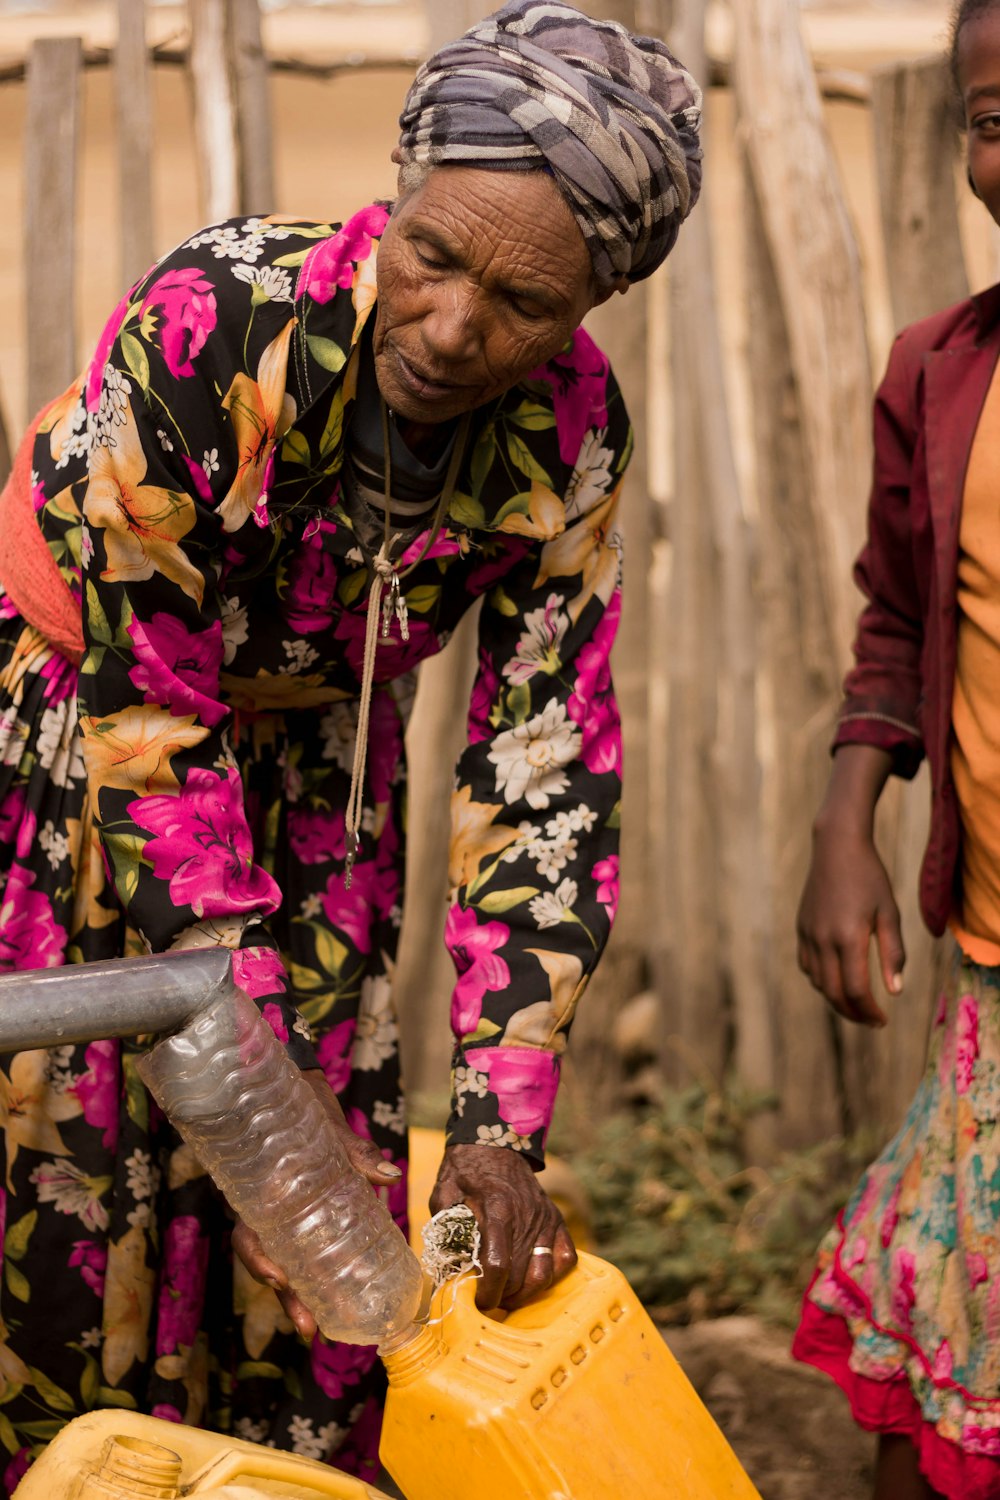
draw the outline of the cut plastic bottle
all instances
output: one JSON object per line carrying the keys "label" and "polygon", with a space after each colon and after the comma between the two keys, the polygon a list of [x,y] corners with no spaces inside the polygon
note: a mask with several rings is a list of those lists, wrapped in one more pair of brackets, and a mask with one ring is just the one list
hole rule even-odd
{"label": "cut plastic bottle", "polygon": [[328,1339],[354,1344],[395,1346],[414,1324],[423,1290],[420,1264],[372,1186],[354,1169],[326,1112],[253,1003],[241,990],[232,990],[179,1032],[159,1042],[138,1063],[140,1075],[162,1110],[200,1160],[235,1212],[257,1235],[266,1254],[280,1266]]}

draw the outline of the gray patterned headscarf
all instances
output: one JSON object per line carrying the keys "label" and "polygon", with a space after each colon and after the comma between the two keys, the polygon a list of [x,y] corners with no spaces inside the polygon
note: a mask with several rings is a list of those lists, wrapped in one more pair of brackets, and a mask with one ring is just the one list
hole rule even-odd
{"label": "gray patterned headscarf", "polygon": [[562,0],[511,0],[503,8],[442,49],[422,66],[407,96],[400,122],[402,131],[397,159],[404,164],[461,164],[497,169],[549,168],[587,240],[598,282],[637,281],[651,274],[668,255],[700,191],[702,167],[699,140],[701,93],[696,83],[659,40],[631,35],[617,23],[592,20]]}

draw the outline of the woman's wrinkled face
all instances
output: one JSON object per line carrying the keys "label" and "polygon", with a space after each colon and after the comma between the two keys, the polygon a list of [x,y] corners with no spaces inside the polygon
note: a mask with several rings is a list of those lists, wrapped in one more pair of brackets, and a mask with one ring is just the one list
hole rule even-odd
{"label": "woman's wrinkled face", "polygon": [[378,297],[374,341],[377,379],[389,408],[408,420],[423,423],[443,422],[496,398],[563,348],[588,311],[600,300],[584,238],[552,178],[542,171],[493,171],[459,166],[432,169],[422,186],[399,199],[382,239],[377,260]]}

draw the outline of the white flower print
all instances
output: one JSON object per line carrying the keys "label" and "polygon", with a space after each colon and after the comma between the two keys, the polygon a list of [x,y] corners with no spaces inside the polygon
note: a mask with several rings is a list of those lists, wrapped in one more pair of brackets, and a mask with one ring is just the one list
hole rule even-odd
{"label": "white flower print", "polygon": [[319,658],[319,652],[304,639],[294,641],[283,641],[282,646],[289,661],[288,671],[292,674],[303,672]]}
{"label": "white flower print", "polygon": [[352,1051],[353,1066],[361,1071],[376,1071],[396,1052],[398,1029],[392,1006],[391,985],[384,975],[366,977],[362,984],[357,1026]]}
{"label": "white flower print", "polygon": [[577,758],[582,741],[581,733],[573,721],[568,721],[565,705],[552,698],[541,712],[525,723],[496,736],[487,758],[496,766],[495,790],[502,793],[508,805],[522,798],[535,810],[548,808],[551,796],[564,792],[570,783],[562,768]]}
{"label": "white flower print", "polygon": [[331,1421],[319,1427],[318,1436],[322,1443],[322,1456],[326,1460],[339,1449],[348,1434],[349,1429],[338,1425],[335,1421]]}
{"label": "white flower print", "polygon": [[531,857],[535,857],[542,829],[523,819],[518,826],[518,837],[515,843],[510,846],[500,855],[500,859],[505,862],[512,863],[524,853]]}
{"label": "white flower print", "polygon": [[323,740],[322,756],[323,760],[332,760],[343,770],[348,771],[352,769],[356,736],[356,726],[354,716],[349,706],[345,704],[336,704],[322,718],[320,724],[320,734]]}
{"label": "white flower print", "polygon": [[322,914],[322,900],[319,894],[314,892],[305,897],[300,904],[301,916],[306,920],[314,920]]}
{"label": "white flower print", "polygon": [[54,870],[69,856],[70,850],[69,840],[65,834],[56,830],[52,820],[47,820],[37,835],[39,846],[45,851],[48,861]]}
{"label": "white flower print", "polygon": [[231,267],[232,276],[260,290],[262,297],[270,301],[291,303],[293,299],[292,279],[288,271],[276,266],[259,266],[243,263]]}
{"label": "white flower print", "polygon": [[568,862],[576,858],[579,842],[571,836],[538,843],[536,868],[539,875],[544,876],[553,884],[557,882],[560,874],[565,868]]}
{"label": "white flower print", "polygon": [[596,823],[598,815],[585,804],[581,803],[574,809],[567,811],[558,811],[546,823],[546,832],[550,838],[566,838],[571,834],[583,831],[591,832]]}
{"label": "white flower print", "polygon": [[235,657],[237,648],[246,642],[248,635],[247,610],[236,597],[223,597],[221,622],[224,651],[224,664],[229,666]]}
{"label": "white flower print", "polygon": [[90,446],[115,447],[114,429],[126,425],[129,400],[132,390],[131,381],[108,362],[104,369],[99,410],[88,418]]}
{"label": "white flower print", "polygon": [[523,1137],[517,1134],[512,1128],[498,1124],[491,1126],[480,1125],[477,1129],[477,1139],[478,1143],[501,1146],[518,1151],[522,1151],[531,1147],[530,1137]]}
{"label": "white flower print", "polygon": [[10,704],[0,717],[0,748],[4,765],[15,766],[21,761],[26,747],[28,732],[28,724],[18,718],[16,705]]}
{"label": "white flower print", "polygon": [[83,1331],[80,1336],[80,1344],[83,1349],[96,1349],[101,1347],[103,1335],[101,1329],[96,1326],[88,1330]]}
{"label": "white flower print", "polygon": [[164,429],[158,428],[156,431],[156,436],[160,444],[162,450],[167,453],[174,451],[174,444]]}
{"label": "white flower print", "polygon": [[292,1030],[306,1040],[311,1042],[312,1038],[311,1029],[308,1022],[304,1016],[298,1015],[292,1026]]}
{"label": "white flower print", "polygon": [[48,1054],[45,1070],[46,1084],[57,1094],[65,1094],[77,1081],[71,1069],[71,1064],[74,1048],[70,1045],[51,1049]]}
{"label": "white flower print", "polygon": [[205,450],[202,462],[202,467],[208,479],[213,473],[218,472],[220,467],[219,460],[219,451],[217,447],[210,450]]}
{"label": "white flower print", "polygon": [[320,1435],[313,1431],[313,1418],[296,1415],[291,1417],[288,1427],[288,1433],[291,1440],[292,1451],[312,1459],[321,1459],[324,1455],[324,1443]]}
{"label": "white flower print", "polygon": [[84,779],[86,773],[72,700],[65,700],[59,704],[43,711],[40,721],[36,749],[40,766],[48,771],[50,780],[57,786],[64,787]]}
{"label": "white flower print", "polygon": [[469,1094],[480,1099],[485,1097],[488,1086],[488,1076],[469,1066],[459,1066],[454,1069],[453,1078],[453,1089],[456,1113],[461,1117],[464,1113],[466,1099]]}
{"label": "white flower print", "polygon": [[126,1158],[127,1178],[128,1187],[137,1201],[153,1197],[158,1186],[159,1178],[159,1169],[153,1166],[151,1155],[137,1148],[132,1155]]}
{"label": "white flower print", "polygon": [[148,1227],[152,1218],[152,1205],[148,1202],[142,1201],[137,1204],[136,1208],[126,1215],[127,1222],[132,1226],[144,1229]]}
{"label": "white flower print", "polygon": [[[72,457],[84,457],[89,452],[89,437],[87,431],[87,411],[82,395],[70,416],[70,434],[64,441],[55,464],[56,471],[66,467]],[[32,485],[37,484],[37,477],[33,472]]]}
{"label": "white flower print", "polygon": [[99,1200],[110,1181],[91,1178],[68,1160],[43,1162],[31,1172],[29,1180],[36,1188],[39,1202],[53,1204],[57,1212],[69,1215],[75,1214],[84,1226],[91,1230],[108,1228],[109,1212]]}
{"label": "white flower print", "polygon": [[262,1443],[268,1434],[268,1424],[264,1421],[256,1422],[248,1416],[242,1416],[235,1421],[234,1430],[237,1436],[247,1441]]}
{"label": "white flower print", "polygon": [[592,430],[585,437],[565,497],[567,522],[585,513],[611,489],[613,479],[611,468],[614,458],[614,449],[603,446],[608,433],[606,428],[600,431]]}
{"label": "white flower print", "polygon": [[551,675],[559,671],[561,664],[561,646],[570,624],[568,615],[561,610],[565,602],[564,596],[552,593],[544,606],[526,613],[523,620],[526,628],[522,633],[516,649],[515,658],[504,665],[502,672],[514,685],[527,682],[539,672]]}
{"label": "white flower print", "polygon": [[564,879],[554,892],[543,892],[529,901],[529,910],[539,929],[553,927],[566,920],[574,920],[574,908],[578,899],[578,887],[576,882],[571,879]]}
{"label": "white flower print", "polygon": [[401,1135],[406,1135],[406,1121],[403,1107],[401,1103],[394,1103],[379,1100],[374,1103],[372,1113],[372,1118],[377,1125]]}

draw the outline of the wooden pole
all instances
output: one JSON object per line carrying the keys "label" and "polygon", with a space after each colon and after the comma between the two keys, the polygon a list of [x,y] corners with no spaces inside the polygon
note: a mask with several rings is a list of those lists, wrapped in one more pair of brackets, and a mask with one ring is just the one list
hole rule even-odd
{"label": "wooden pole", "polygon": [[428,55],[431,55],[446,43],[462,35],[468,28],[494,11],[498,7],[485,0],[426,0],[425,7],[427,15]]}
{"label": "wooden pole", "polygon": [[121,236],[121,283],[123,288],[132,285],[150,266],[154,258],[152,195],[152,119],[151,74],[146,38],[146,0],[118,0],[118,36],[115,54],[115,81],[118,151]]}
{"label": "wooden pole", "polygon": [[30,331],[27,390],[29,411],[33,413],[67,387],[76,372],[74,289],[77,165],[80,109],[81,40],[75,37],[36,39],[29,54],[25,168],[25,240],[26,292]]}
{"label": "wooden pole", "polygon": [[240,207],[244,213],[263,214],[272,212],[276,208],[274,181],[272,135],[268,61],[263,49],[259,0],[229,0],[230,45],[237,110],[240,178]]}
{"label": "wooden pole", "polygon": [[201,215],[205,222],[217,222],[238,215],[240,207],[237,108],[230,68],[230,52],[227,33],[228,11],[227,0],[188,0],[191,31],[189,66],[193,92],[195,140],[199,179]]}
{"label": "wooden pole", "polygon": [[969,289],[963,254],[955,189],[955,172],[958,143],[950,68],[943,57],[932,57],[884,68],[875,75],[873,90],[873,125],[883,230],[893,314],[897,329],[968,296]]}

